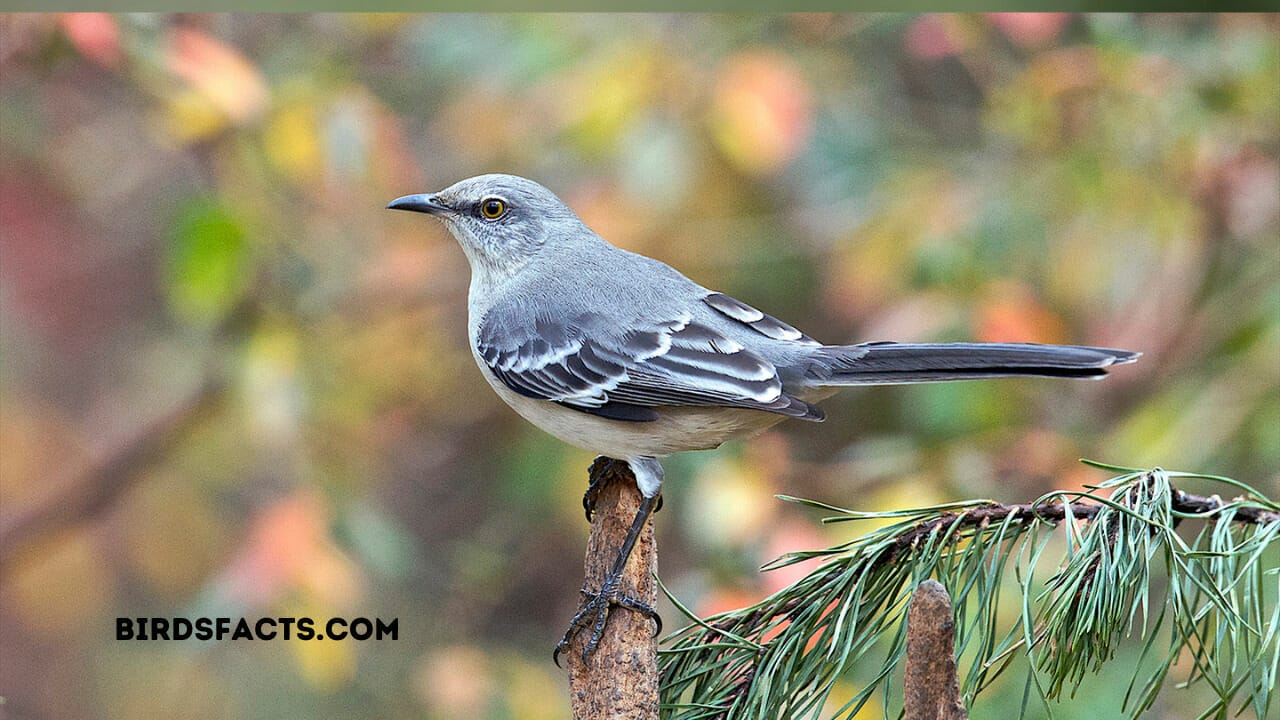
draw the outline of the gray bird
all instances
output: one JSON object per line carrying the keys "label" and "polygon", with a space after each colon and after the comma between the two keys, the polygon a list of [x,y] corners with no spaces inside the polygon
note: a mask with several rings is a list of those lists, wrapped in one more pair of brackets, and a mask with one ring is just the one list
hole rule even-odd
{"label": "gray bird", "polygon": [[[473,355],[489,385],[518,414],[561,440],[631,466],[643,499],[629,533],[600,591],[591,594],[556,649],[557,657],[574,633],[595,619],[593,636],[584,648],[584,660],[597,643],[611,606],[624,606],[658,620],[651,607],[619,593],[617,583],[639,533],[658,499],[664,472],[657,459],[680,451],[713,449],[729,439],[751,435],[787,418],[821,422],[825,413],[815,404],[845,386],[932,382],[1017,376],[1098,378],[1112,365],[1133,362],[1140,353],[1107,348],[1016,343],[871,343],[826,346],[791,326],[740,301],[701,286],[665,263],[617,248],[593,232],[556,195],[534,181],[510,175],[492,174],[465,179],[437,193],[400,196],[386,207],[430,214],[441,220],[461,246],[471,266],[468,333]],[[595,474],[584,502],[589,507],[600,474]]]}

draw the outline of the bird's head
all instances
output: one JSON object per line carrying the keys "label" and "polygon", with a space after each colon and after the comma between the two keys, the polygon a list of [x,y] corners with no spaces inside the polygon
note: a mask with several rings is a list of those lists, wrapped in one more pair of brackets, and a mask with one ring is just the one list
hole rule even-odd
{"label": "bird's head", "polygon": [[462,247],[474,269],[508,274],[522,266],[548,242],[574,236],[582,226],[576,215],[553,193],[538,183],[513,175],[489,174],[466,179],[434,194],[417,194],[396,198],[386,208],[427,213],[440,219]]}

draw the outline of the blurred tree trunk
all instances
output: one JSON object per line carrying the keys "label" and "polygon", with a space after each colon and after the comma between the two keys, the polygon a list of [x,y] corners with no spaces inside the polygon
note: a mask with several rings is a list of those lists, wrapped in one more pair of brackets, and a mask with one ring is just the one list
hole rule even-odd
{"label": "blurred tree trunk", "polygon": [[[572,639],[567,654],[574,720],[657,720],[659,704],[659,672],[657,664],[657,640],[652,622],[641,614],[616,607],[610,614],[599,645],[584,664],[581,650],[591,636],[592,626],[588,625]],[[604,485],[597,499],[585,561],[585,588],[599,589],[640,506],[641,497],[631,473],[624,463],[614,463],[616,476]],[[620,587],[622,593],[652,605],[658,600],[655,576],[657,557],[652,518],[645,525],[626,566]]]}

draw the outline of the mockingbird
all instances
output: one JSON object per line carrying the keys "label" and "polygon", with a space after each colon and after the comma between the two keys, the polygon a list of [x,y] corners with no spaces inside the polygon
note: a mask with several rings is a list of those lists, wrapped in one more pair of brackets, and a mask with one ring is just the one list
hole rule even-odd
{"label": "mockingbird", "polygon": [[[1133,362],[1140,353],[1107,348],[1016,343],[871,343],[826,346],[795,328],[739,300],[705,288],[664,263],[614,247],[591,230],[557,196],[532,180],[492,173],[464,180],[439,192],[399,197],[386,207],[431,214],[443,222],[462,247],[471,267],[468,332],[474,359],[494,391],[521,416],[561,440],[631,466],[643,500],[609,575],[598,592],[583,591],[589,598],[556,648],[556,658],[579,629],[593,623],[593,637],[584,647],[584,660],[595,646],[613,605],[638,611],[657,621],[653,608],[618,592],[618,580],[642,527],[658,500],[664,471],[656,458],[683,451],[715,448],[729,439],[755,433],[787,418],[821,422],[825,413],[815,404],[843,386],[932,382],[1016,376],[1098,378],[1112,365]],[[584,501],[590,518],[594,489],[603,473],[596,472]]]}

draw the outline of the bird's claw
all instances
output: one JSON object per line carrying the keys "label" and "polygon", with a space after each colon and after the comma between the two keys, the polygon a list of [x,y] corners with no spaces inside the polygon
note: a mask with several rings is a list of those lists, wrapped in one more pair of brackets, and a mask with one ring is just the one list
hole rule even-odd
{"label": "bird's claw", "polygon": [[587,523],[591,522],[599,495],[607,483],[613,480],[615,463],[622,462],[605,456],[598,456],[589,468],[589,485],[583,496],[582,501]]}
{"label": "bird's claw", "polygon": [[[590,480],[589,485],[582,498],[582,502],[587,522],[591,522],[599,496],[605,486],[616,478],[615,464],[622,463],[625,467],[626,461],[616,459],[598,455],[588,470]],[[659,496],[656,502],[653,512],[658,512],[662,507],[663,498]]]}
{"label": "bird's claw", "polygon": [[650,604],[618,592],[612,588],[602,588],[601,592],[581,591],[587,599],[583,606],[571,620],[568,629],[553,651],[553,661],[560,668],[559,658],[562,653],[568,650],[570,642],[578,633],[590,625],[591,635],[583,647],[582,656],[584,665],[597,646],[604,632],[611,609],[616,606],[636,612],[655,622],[654,636],[661,634],[663,625],[661,617]]}

